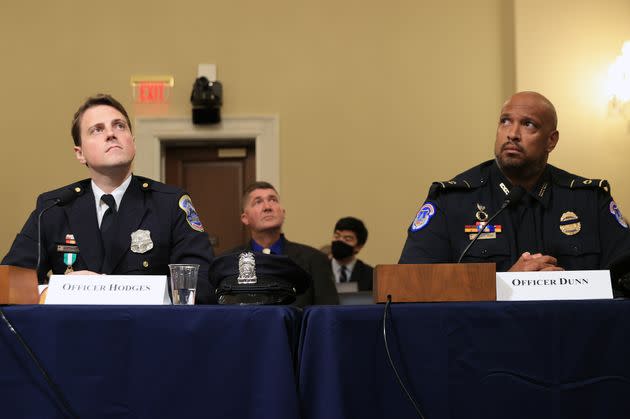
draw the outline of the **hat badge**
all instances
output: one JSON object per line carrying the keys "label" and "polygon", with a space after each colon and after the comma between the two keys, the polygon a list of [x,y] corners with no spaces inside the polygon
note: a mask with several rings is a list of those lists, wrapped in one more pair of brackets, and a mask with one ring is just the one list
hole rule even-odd
{"label": "hat badge", "polygon": [[238,284],[253,284],[257,283],[257,278],[255,268],[255,260],[253,252],[244,252],[239,255],[239,275],[237,279]]}

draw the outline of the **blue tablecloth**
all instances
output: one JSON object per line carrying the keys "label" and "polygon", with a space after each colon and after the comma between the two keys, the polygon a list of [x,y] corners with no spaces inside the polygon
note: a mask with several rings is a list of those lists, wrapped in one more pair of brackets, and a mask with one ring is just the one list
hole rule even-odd
{"label": "blue tablecloth", "polygon": [[[7,317],[14,323],[62,391],[80,418],[277,418],[296,419],[299,414],[294,364],[301,312],[291,307],[204,307],[48,306],[3,307]],[[64,418],[52,392],[5,324],[0,321],[0,417],[9,419],[28,418]]]}
{"label": "blue tablecloth", "polygon": [[[394,359],[409,389],[415,396],[427,419],[451,418],[528,418],[630,418],[626,398],[630,391],[630,301],[610,301],[581,301],[402,304],[393,305],[390,344]],[[373,418],[416,418],[415,413],[398,385],[386,359],[382,333],[383,304],[374,306],[310,307],[304,312],[299,353],[299,391],[302,419]]]}

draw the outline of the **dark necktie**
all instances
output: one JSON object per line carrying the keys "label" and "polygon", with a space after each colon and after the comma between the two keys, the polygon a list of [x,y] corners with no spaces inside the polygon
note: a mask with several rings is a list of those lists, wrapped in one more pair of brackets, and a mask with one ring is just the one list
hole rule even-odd
{"label": "dark necktie", "polygon": [[348,281],[347,272],[347,267],[344,265],[341,266],[340,277],[340,282],[346,282]]}
{"label": "dark necktie", "polygon": [[106,194],[101,197],[101,200],[109,207],[104,214],[101,223],[101,236],[103,243],[105,258],[110,253],[115,237],[115,230],[113,226],[117,214],[115,198],[110,194]]}

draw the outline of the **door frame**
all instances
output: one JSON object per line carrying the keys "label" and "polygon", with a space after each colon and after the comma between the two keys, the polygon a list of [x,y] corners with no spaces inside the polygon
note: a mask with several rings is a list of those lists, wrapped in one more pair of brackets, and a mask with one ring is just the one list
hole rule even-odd
{"label": "door frame", "polygon": [[199,141],[210,142],[215,141],[224,143],[230,141],[241,142],[245,139],[253,139],[256,156],[256,180],[262,180],[270,182],[280,191],[279,130],[278,116],[228,116],[222,118],[221,123],[209,125],[196,125],[192,123],[192,119],[187,117],[139,117],[135,119],[136,156],[134,162],[134,173],[164,182],[165,172],[164,163],[165,159],[164,154],[165,143],[184,141],[189,144],[193,141]]}

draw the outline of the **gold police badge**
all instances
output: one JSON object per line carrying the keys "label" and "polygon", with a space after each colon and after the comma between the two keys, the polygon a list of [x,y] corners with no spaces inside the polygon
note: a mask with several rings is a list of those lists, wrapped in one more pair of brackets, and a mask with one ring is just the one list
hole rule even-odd
{"label": "gold police badge", "polygon": [[560,231],[566,235],[571,236],[576,234],[580,232],[581,228],[581,223],[578,216],[574,212],[569,211],[562,213],[560,220]]}

